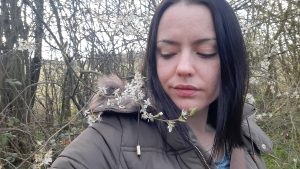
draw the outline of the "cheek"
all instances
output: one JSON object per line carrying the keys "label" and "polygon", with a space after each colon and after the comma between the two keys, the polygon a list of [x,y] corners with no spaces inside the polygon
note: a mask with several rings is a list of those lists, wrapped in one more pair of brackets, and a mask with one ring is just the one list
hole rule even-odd
{"label": "cheek", "polygon": [[213,89],[212,89],[214,92],[215,93],[215,97],[218,97],[219,95],[221,85],[221,81],[220,70],[218,67],[218,70],[215,74],[215,76],[212,83]]}
{"label": "cheek", "polygon": [[215,98],[218,97],[221,85],[221,80],[220,65],[218,61],[215,62],[217,63],[211,64],[210,64],[209,68],[208,66],[203,76],[207,77],[205,78],[207,83],[206,82],[207,87],[209,90],[210,96]]}
{"label": "cheek", "polygon": [[209,80],[206,81],[206,85],[207,93],[206,93],[208,98],[212,98],[213,100],[217,98],[219,96],[220,86],[220,80],[217,78],[215,78],[209,77]]}
{"label": "cheek", "polygon": [[159,58],[157,61],[157,73],[159,80],[163,86],[164,84],[164,83],[166,80],[168,76],[168,71],[169,71],[168,67],[165,62],[166,61],[161,61]]}

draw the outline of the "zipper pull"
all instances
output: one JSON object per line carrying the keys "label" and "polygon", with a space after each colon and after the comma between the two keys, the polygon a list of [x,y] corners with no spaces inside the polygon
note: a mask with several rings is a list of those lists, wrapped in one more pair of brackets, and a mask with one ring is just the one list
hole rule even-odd
{"label": "zipper pull", "polygon": [[141,155],[141,149],[140,145],[137,145],[136,149],[137,153],[137,156],[140,157]]}

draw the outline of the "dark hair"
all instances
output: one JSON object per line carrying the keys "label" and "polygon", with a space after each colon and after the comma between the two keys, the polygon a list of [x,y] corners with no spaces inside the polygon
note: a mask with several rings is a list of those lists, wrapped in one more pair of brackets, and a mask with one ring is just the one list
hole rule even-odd
{"label": "dark hair", "polygon": [[[241,133],[241,125],[244,100],[244,95],[247,87],[248,71],[247,56],[243,38],[239,23],[233,10],[225,0],[164,0],[160,5],[153,16],[149,31],[143,75],[148,78],[147,87],[149,96],[158,111],[163,111],[167,119],[174,119],[179,117],[181,111],[170,98],[163,89],[158,78],[156,65],[157,33],[160,20],[167,8],[179,2],[183,2],[191,4],[198,4],[205,5],[210,11],[212,15],[217,42],[218,52],[220,58],[221,76],[221,84],[219,96],[214,102],[210,104],[209,109],[207,123],[214,127],[216,131],[213,150],[213,153],[219,153],[225,144],[231,153],[233,147],[239,147],[243,145]],[[184,138],[187,138],[186,128],[186,124],[178,124],[176,128]]]}

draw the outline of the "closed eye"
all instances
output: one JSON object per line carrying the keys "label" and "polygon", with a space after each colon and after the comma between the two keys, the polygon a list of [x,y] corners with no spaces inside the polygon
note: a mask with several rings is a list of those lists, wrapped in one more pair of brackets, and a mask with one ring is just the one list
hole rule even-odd
{"label": "closed eye", "polygon": [[173,56],[177,54],[175,53],[168,53],[164,54],[160,53],[160,56],[165,59],[169,59],[173,57]]}
{"label": "closed eye", "polygon": [[213,57],[217,55],[217,52],[211,53],[204,53],[196,52],[196,54],[204,58],[209,58]]}

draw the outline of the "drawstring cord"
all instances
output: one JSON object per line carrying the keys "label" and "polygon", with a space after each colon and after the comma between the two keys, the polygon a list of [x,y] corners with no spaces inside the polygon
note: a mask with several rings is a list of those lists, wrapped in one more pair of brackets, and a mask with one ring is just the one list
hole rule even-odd
{"label": "drawstring cord", "polygon": [[138,157],[140,158],[141,156],[141,149],[139,135],[140,137],[140,131],[139,133],[140,127],[140,112],[138,112],[137,127],[137,141],[136,152]]}
{"label": "drawstring cord", "polygon": [[249,133],[251,144],[251,149],[252,149],[250,154],[253,158],[255,162],[256,160],[254,148],[254,144],[252,138],[250,127],[248,119],[248,116],[246,119],[248,127]]}

